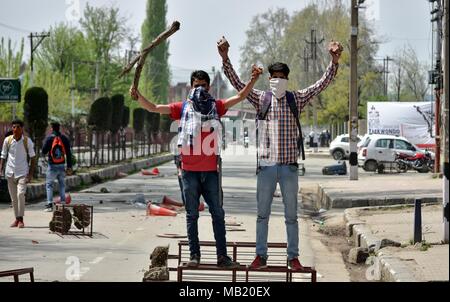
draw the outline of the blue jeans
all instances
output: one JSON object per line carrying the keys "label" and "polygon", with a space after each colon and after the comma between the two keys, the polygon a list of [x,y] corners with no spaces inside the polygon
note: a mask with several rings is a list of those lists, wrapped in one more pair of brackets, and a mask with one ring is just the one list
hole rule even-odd
{"label": "blue jeans", "polygon": [[53,183],[56,178],[58,180],[59,188],[59,193],[61,201],[62,202],[66,201],[65,200],[65,165],[63,164],[57,165],[49,164],[48,167],[46,177],[46,186],[47,200],[47,204],[52,204],[53,202]]}
{"label": "blue jeans", "polygon": [[183,192],[186,212],[187,232],[190,250],[191,255],[201,255],[200,250],[198,234],[198,225],[200,197],[202,195],[208,206],[212,219],[212,223],[216,245],[217,256],[227,256],[226,244],[225,216],[221,201],[219,199],[219,177],[217,172],[204,172],[182,171],[182,176]]}
{"label": "blue jeans", "polygon": [[298,167],[291,165],[275,165],[262,167],[257,177],[257,214],[256,239],[256,254],[263,257],[267,257],[267,243],[269,219],[271,212],[271,207],[273,199],[273,195],[276,189],[277,184],[279,182],[283,198],[285,220],[287,235],[287,253],[289,261],[290,260],[299,256],[299,237],[297,209],[298,201],[297,197],[299,187],[298,182]]}

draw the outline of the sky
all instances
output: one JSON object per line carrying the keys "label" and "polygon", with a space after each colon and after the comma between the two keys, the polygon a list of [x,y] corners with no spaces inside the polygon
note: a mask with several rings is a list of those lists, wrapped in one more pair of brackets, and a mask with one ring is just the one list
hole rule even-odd
{"label": "sky", "polygon": [[[249,27],[254,16],[265,12],[270,8],[284,7],[291,15],[315,0],[167,0],[168,9],[167,20],[168,27],[175,19],[181,23],[181,29],[170,38],[169,60],[172,70],[173,82],[186,81],[192,69],[203,69],[209,71],[214,67],[219,69],[221,64],[216,47],[216,42],[223,34],[231,44],[230,57],[235,66],[239,67],[240,48],[245,42],[246,36],[245,32]],[[146,0],[14,0],[0,0],[0,37],[10,38],[17,43],[22,37],[27,38],[30,31],[40,32],[59,22],[76,22],[87,2],[94,6],[114,5],[119,7],[122,16],[126,18],[134,35],[140,35],[140,29],[145,17]],[[378,39],[384,42],[376,56],[380,58],[394,55],[396,51],[409,44],[415,49],[420,60],[426,63],[431,62],[431,42],[430,3],[425,0],[366,0],[364,6],[367,8],[359,10],[361,14],[365,14],[376,24]],[[29,42],[26,38],[26,55],[29,58]]]}

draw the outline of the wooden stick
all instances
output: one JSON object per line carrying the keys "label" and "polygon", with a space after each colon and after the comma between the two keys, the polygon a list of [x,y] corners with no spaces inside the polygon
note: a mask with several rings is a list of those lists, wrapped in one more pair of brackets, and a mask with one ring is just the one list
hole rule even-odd
{"label": "wooden stick", "polygon": [[119,78],[126,74],[130,72],[137,62],[137,65],[133,83],[133,89],[137,89],[138,87],[140,76],[147,56],[152,49],[168,38],[180,29],[180,23],[176,20],[169,29],[162,33],[152,41],[152,43],[148,46],[125,67],[119,76]]}

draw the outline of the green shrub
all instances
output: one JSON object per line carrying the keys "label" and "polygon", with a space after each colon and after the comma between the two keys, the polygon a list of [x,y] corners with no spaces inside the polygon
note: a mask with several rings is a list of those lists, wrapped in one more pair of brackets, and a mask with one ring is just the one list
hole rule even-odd
{"label": "green shrub", "polygon": [[111,126],[112,116],[112,107],[110,99],[107,97],[103,97],[96,100],[91,106],[88,118],[88,125],[93,127],[94,130],[99,131],[106,131],[110,130]]}
{"label": "green shrub", "polygon": [[133,128],[136,134],[140,133],[142,132],[144,128],[144,124],[146,112],[146,110],[141,108],[135,108],[133,112]]}

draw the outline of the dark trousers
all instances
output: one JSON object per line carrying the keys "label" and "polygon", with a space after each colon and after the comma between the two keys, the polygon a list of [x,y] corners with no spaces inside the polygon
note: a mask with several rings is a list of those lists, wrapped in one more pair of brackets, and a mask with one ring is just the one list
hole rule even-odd
{"label": "dark trousers", "polygon": [[198,225],[200,196],[203,196],[205,201],[208,206],[212,219],[212,223],[216,244],[217,256],[223,256],[227,255],[226,244],[226,236],[224,214],[222,203],[219,199],[219,176],[217,172],[203,172],[183,171],[182,176],[183,192],[186,212],[187,232],[190,250],[191,255],[201,255],[200,250],[198,234]]}

